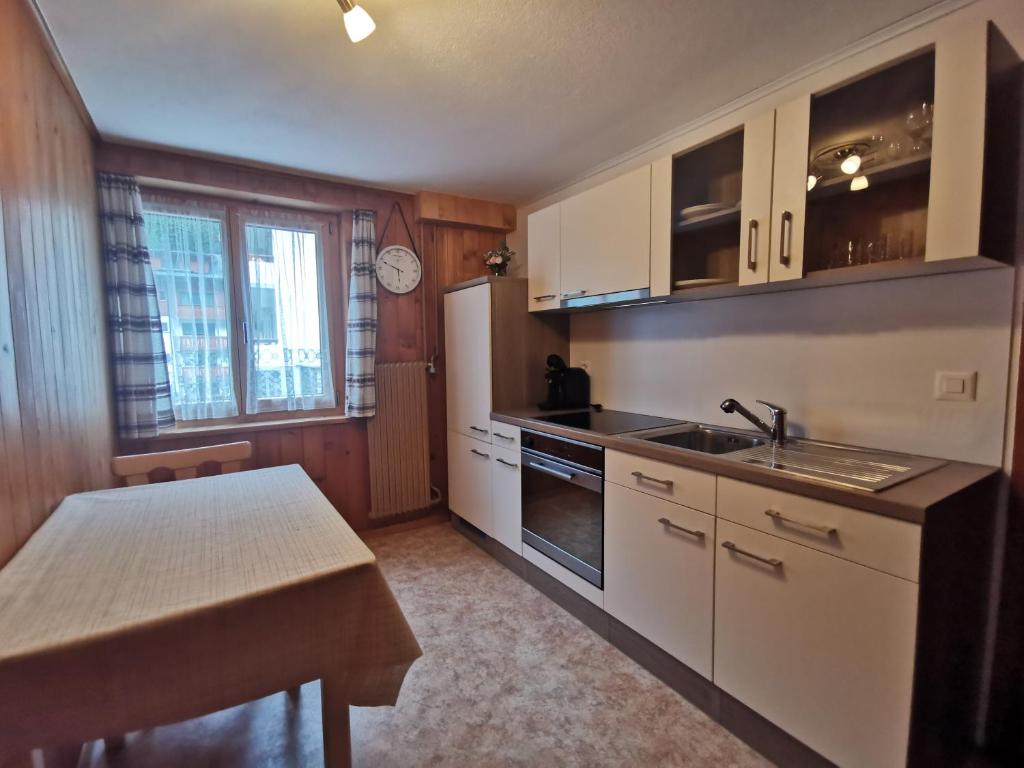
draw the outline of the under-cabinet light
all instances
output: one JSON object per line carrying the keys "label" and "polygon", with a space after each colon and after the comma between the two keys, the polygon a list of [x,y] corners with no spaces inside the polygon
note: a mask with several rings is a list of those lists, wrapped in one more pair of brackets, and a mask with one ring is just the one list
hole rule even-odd
{"label": "under-cabinet light", "polygon": [[351,41],[357,43],[368,37],[375,29],[375,23],[368,13],[359,5],[349,0],[337,0],[343,11],[344,26]]}

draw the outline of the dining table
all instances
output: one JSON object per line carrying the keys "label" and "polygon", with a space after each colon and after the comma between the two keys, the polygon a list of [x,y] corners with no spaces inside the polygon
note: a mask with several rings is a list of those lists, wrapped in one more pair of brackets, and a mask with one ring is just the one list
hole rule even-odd
{"label": "dining table", "polygon": [[299,466],[291,465],[172,482],[79,493],[67,497],[0,572],[0,761],[43,747],[71,749],[84,743],[201,716],[316,680],[321,681],[324,764],[330,768],[351,765],[349,706],[395,705],[407,671],[422,652],[373,554]]}

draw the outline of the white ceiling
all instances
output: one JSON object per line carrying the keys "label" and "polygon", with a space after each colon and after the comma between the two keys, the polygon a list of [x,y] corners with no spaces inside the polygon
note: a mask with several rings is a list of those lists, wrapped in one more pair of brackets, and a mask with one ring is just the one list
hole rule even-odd
{"label": "white ceiling", "polygon": [[37,0],[100,132],[108,137],[246,159],[402,189],[431,189],[512,202],[534,200],[604,162],[936,2],[930,0],[361,0],[378,25],[376,33],[357,46],[346,39],[337,0]]}

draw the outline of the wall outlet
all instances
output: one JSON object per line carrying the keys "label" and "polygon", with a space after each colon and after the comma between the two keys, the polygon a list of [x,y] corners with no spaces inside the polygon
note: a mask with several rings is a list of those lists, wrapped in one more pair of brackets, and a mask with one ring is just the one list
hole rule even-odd
{"label": "wall outlet", "polygon": [[934,396],[936,400],[965,401],[976,401],[977,372],[959,372],[937,371],[935,377]]}

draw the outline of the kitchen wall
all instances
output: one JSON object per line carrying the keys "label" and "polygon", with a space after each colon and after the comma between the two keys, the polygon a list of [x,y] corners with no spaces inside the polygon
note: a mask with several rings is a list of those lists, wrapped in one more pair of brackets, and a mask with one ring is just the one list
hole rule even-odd
{"label": "kitchen wall", "polygon": [[1,567],[69,493],[111,485],[113,434],[105,323],[106,304],[103,292],[103,266],[100,253],[90,121],[61,74],[29,6],[24,0],[0,0],[0,295],[0,563]]}
{"label": "kitchen wall", "polygon": [[[575,365],[586,363],[592,375],[592,399],[609,407],[738,427],[749,426],[741,416],[724,414],[717,406],[726,397],[734,397],[753,409],[758,398],[789,408],[791,432],[814,438],[996,465],[1001,464],[1007,403],[1013,299],[1013,270],[997,270],[608,311],[573,316],[571,328],[571,358]],[[935,371],[978,371],[977,402],[936,401],[933,395]]]}

